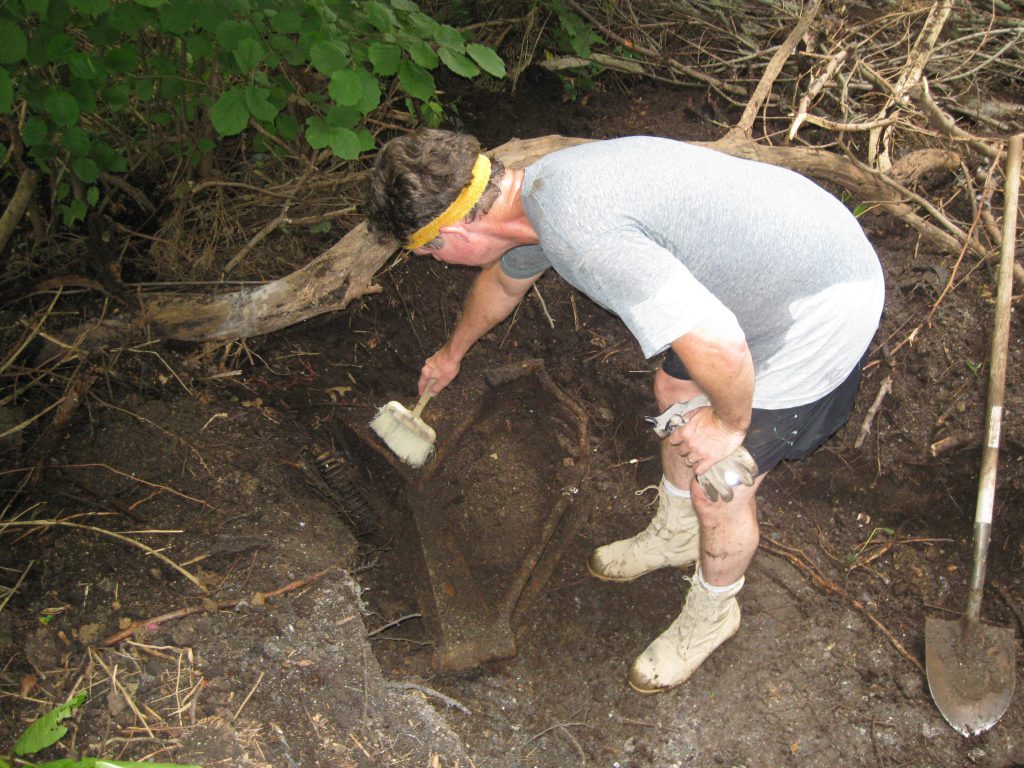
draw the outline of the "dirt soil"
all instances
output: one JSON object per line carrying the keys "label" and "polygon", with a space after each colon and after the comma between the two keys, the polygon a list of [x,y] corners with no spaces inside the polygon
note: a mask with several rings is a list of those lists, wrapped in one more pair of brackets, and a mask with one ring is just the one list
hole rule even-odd
{"label": "dirt soil", "polygon": [[[772,471],[761,494],[762,547],[746,578],[741,629],[680,689],[656,696],[639,696],[624,682],[629,663],[677,614],[687,587],[686,573],[666,569],[625,585],[591,579],[585,565],[592,547],[641,530],[653,512],[657,441],[640,417],[652,414],[651,373],[659,361],[646,361],[621,323],[549,274],[510,320],[476,345],[455,384],[427,405],[426,417],[438,433],[438,453],[419,473],[395,463],[365,428],[378,407],[395,398],[412,407],[419,366],[450,332],[473,272],[420,259],[392,264],[378,278],[383,291],[346,311],[240,345],[208,350],[189,345],[138,348],[99,382],[39,481],[20,496],[17,519],[63,521],[3,540],[0,577],[10,599],[0,613],[0,749],[53,703],[87,687],[91,695],[53,756],[84,755],[217,766],[657,767],[686,766],[1006,766],[1024,764],[1024,697],[1018,692],[998,725],[967,739],[950,729],[932,701],[923,668],[925,617],[956,618],[965,607],[984,410],[993,279],[989,267],[976,268],[936,305],[955,259],[922,246],[909,230],[869,212],[862,220],[886,267],[887,304],[851,422],[810,459]],[[463,92],[457,101],[460,123],[491,147],[509,138],[558,133],[597,137],[648,133],[698,141],[721,135],[723,117],[701,94],[646,86],[597,90],[583,101],[563,102],[558,81],[525,80],[513,97]],[[1019,633],[1024,622],[1024,494],[1021,317],[1013,319],[1006,414],[983,617]],[[887,378],[893,387],[871,418],[868,413]]]}

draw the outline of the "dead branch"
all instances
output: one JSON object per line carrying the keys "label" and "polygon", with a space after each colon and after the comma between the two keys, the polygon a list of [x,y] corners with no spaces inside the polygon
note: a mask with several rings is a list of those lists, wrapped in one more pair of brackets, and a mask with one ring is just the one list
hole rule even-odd
{"label": "dead branch", "polygon": [[[112,646],[138,633],[149,631],[164,623],[199,613],[232,610],[244,603],[246,599],[233,599],[235,600],[206,601],[202,604],[180,609],[151,618],[133,623],[102,641],[102,646]],[[260,602],[269,597],[275,597],[311,585],[336,568],[332,567],[321,571],[307,578],[296,580],[269,592],[257,592],[251,599],[255,602]]]}
{"label": "dead branch", "polygon": [[926,77],[907,92],[911,100],[925,115],[931,126],[953,140],[966,142],[976,151],[994,160],[999,154],[998,148],[989,145],[982,139],[972,135],[957,126],[953,118],[936,104],[931,95]]}
{"label": "dead branch", "polygon": [[764,72],[740,119],[727,135],[726,139],[741,137],[750,138],[757,114],[765,103],[777,78],[786,62],[811,25],[821,5],[821,0],[814,0],[804,13],[772,58]]}
{"label": "dead branch", "polygon": [[224,276],[232,271],[255,247],[280,226],[288,223],[288,212],[299,191],[305,184],[316,169],[315,163],[311,163],[298,183],[293,186],[290,193],[286,197],[277,216],[263,227],[226,263],[223,269]]}
{"label": "dead branch", "polygon": [[0,253],[3,253],[10,238],[13,234],[30,204],[34,194],[34,190],[39,177],[39,172],[33,169],[27,168],[21,173],[15,192],[0,218]]}
{"label": "dead branch", "polygon": [[863,421],[858,436],[855,441],[854,448],[859,449],[871,431],[873,422],[877,414],[886,395],[890,393],[892,389],[892,376],[886,376],[881,385],[878,392]]}
{"label": "dead branch", "polygon": [[894,634],[859,600],[853,597],[847,590],[826,578],[812,561],[800,550],[770,540],[762,539],[759,546],[769,553],[785,559],[809,578],[814,585],[827,594],[835,595],[847,602],[881,632],[901,655],[915,666],[921,674],[925,674],[925,668],[920,659],[910,653]]}

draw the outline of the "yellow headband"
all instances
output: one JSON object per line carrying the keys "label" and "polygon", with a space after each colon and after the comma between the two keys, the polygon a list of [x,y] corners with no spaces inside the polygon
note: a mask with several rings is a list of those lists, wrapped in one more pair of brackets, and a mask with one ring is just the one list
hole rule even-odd
{"label": "yellow headband", "polygon": [[439,234],[442,227],[448,226],[464,219],[474,206],[478,203],[489,180],[491,164],[488,158],[480,154],[474,164],[472,171],[472,179],[469,185],[465,187],[453,203],[436,218],[415,232],[408,240],[405,247],[410,250],[422,247],[436,238]]}

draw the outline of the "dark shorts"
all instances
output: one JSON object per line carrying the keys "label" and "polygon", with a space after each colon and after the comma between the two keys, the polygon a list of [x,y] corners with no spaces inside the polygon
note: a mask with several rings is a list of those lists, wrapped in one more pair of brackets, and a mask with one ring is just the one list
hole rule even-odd
{"label": "dark shorts", "polygon": [[[753,409],[750,426],[743,444],[757,462],[760,474],[773,469],[781,460],[801,460],[819,447],[847,421],[852,410],[860,381],[863,360],[861,360],[845,380],[834,390],[815,402],[791,408],[777,410]],[[679,357],[670,349],[662,365],[664,372],[673,378],[689,380],[690,377]]]}

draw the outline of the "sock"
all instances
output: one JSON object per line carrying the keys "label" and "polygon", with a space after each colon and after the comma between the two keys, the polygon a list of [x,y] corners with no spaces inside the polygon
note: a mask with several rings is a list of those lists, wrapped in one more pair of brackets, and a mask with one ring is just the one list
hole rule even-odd
{"label": "sock", "polygon": [[689,499],[691,496],[690,490],[682,490],[672,484],[667,478],[663,476],[662,482],[665,492],[670,496]]}
{"label": "sock", "polygon": [[699,566],[696,571],[696,579],[702,587],[713,594],[724,594],[733,591],[739,591],[742,587],[746,577],[741,577],[738,581],[731,585],[721,587],[708,584],[704,579]]}

